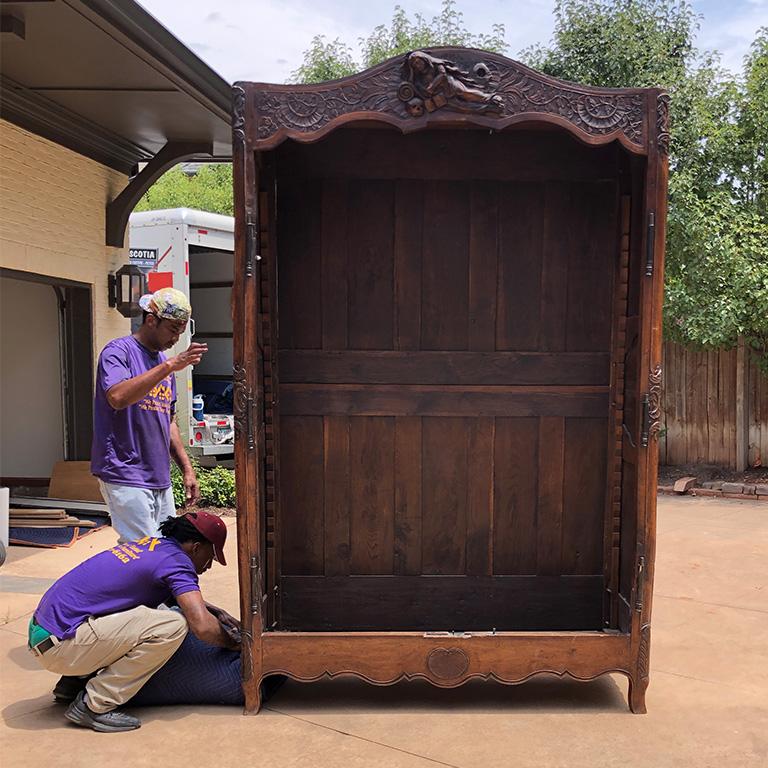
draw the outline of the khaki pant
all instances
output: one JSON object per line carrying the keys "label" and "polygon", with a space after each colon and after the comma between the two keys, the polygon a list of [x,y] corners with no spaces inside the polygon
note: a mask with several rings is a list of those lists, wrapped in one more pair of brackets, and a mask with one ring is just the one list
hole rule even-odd
{"label": "khaki pant", "polygon": [[84,676],[98,670],[102,670],[87,683],[88,706],[95,712],[104,713],[113,710],[133,697],[154,673],[164,665],[182,643],[188,631],[186,619],[177,611],[149,608],[140,606],[131,610],[96,618],[92,617],[78,627],[75,637],[62,641],[37,658],[44,668],[59,675]]}

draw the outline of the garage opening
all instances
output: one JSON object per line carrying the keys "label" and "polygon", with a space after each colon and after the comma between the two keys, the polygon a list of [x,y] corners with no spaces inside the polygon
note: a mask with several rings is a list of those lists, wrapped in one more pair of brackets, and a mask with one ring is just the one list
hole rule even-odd
{"label": "garage opening", "polygon": [[0,441],[0,479],[3,485],[15,487],[47,485],[54,464],[61,460],[89,460],[92,434],[92,393],[93,371],[91,287],[87,284],[0,268]]}

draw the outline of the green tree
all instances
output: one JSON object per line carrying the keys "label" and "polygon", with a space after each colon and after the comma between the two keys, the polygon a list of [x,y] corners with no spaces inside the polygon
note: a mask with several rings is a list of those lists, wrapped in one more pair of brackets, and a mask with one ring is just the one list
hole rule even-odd
{"label": "green tree", "polygon": [[194,175],[188,175],[178,166],[165,173],[147,192],[140,200],[135,210],[140,211],[185,207],[227,215],[233,215],[233,192],[232,167],[230,163],[202,164]]}
{"label": "green tree", "polygon": [[338,79],[353,74],[357,71],[357,66],[352,57],[351,49],[338,38],[330,42],[326,42],[324,35],[317,35],[312,40],[309,48],[304,53],[304,62],[292,74],[292,81],[298,83],[310,83]]}
{"label": "green tree", "polygon": [[554,36],[550,46],[537,45],[522,52],[521,57],[531,66],[555,77],[607,87],[662,87],[670,92],[671,137],[665,309],[665,331],[668,338],[696,347],[733,347],[742,334],[755,352],[757,360],[768,372],[768,212],[766,208],[766,104],[768,89],[765,29],[758,35],[741,78],[735,78],[720,68],[716,54],[698,51],[694,43],[699,20],[686,0],[557,0]]}
{"label": "green tree", "polygon": [[492,24],[489,33],[474,34],[466,28],[463,15],[457,8],[455,0],[443,0],[440,13],[430,20],[417,13],[411,19],[401,6],[396,5],[390,25],[377,25],[368,37],[359,39],[363,57],[360,63],[355,63],[350,47],[338,39],[327,43],[322,35],[313,39],[310,48],[305,51],[303,64],[291,74],[293,81],[299,83],[309,83],[342,77],[373,66],[389,58],[424,47],[451,46],[472,47],[502,53],[507,50],[504,25],[499,23]]}

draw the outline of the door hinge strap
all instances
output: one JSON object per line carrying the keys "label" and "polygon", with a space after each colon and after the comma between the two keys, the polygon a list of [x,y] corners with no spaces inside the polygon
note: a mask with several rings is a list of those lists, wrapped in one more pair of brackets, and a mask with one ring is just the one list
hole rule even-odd
{"label": "door hinge strap", "polygon": [[645,567],[645,559],[643,555],[638,558],[637,569],[637,580],[636,591],[635,610],[640,613],[643,609],[644,599]]}
{"label": "door hinge strap", "polygon": [[646,276],[652,276],[654,271],[655,251],[655,230],[656,226],[655,221],[655,212],[649,212],[648,217],[646,253],[646,267],[645,272]]}
{"label": "door hinge strap", "polygon": [[252,277],[254,274],[256,262],[261,259],[259,252],[259,236],[257,216],[253,213],[246,214],[246,254],[245,273],[246,277]]}
{"label": "door hinge strap", "polygon": [[650,423],[650,397],[648,393],[643,395],[642,406],[642,422],[641,443],[642,447],[648,447],[649,443]]}
{"label": "door hinge strap", "polygon": [[259,558],[255,555],[251,557],[250,564],[251,586],[251,608],[252,614],[259,614],[261,610],[262,601],[261,578],[261,570]]}

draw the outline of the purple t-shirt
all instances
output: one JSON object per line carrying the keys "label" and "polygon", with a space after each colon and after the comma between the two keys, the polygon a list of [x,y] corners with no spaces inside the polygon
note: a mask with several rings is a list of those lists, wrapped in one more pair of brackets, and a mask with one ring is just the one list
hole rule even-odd
{"label": "purple t-shirt", "polygon": [[91,616],[98,617],[132,609],[141,605],[154,608],[173,597],[192,591],[199,591],[198,577],[191,559],[174,539],[146,537],[137,541],[117,546],[88,559],[56,581],[44,595],[35,613],[35,619],[40,626],[60,639],[67,639],[74,636],[78,627]]}
{"label": "purple t-shirt", "polygon": [[113,340],[105,346],[99,358],[96,380],[94,406],[94,430],[91,466],[92,473],[106,483],[153,489],[162,489],[170,487],[170,421],[175,411],[176,393],[176,382],[173,374],[160,382],[140,401],[119,411],[112,408],[105,395],[112,386],[146,372],[167,359],[162,352],[150,352],[131,335]]}

